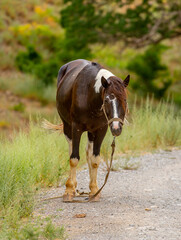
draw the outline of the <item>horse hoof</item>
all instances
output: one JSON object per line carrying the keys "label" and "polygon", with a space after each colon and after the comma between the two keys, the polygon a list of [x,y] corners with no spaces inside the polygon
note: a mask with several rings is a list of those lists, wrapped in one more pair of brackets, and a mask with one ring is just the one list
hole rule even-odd
{"label": "horse hoof", "polygon": [[66,194],[63,195],[63,202],[72,202],[73,200],[74,195],[66,193]]}
{"label": "horse hoof", "polygon": [[[101,195],[99,193],[97,196],[93,198],[90,202],[99,202],[101,197]],[[89,199],[91,199],[93,195],[89,195]]]}

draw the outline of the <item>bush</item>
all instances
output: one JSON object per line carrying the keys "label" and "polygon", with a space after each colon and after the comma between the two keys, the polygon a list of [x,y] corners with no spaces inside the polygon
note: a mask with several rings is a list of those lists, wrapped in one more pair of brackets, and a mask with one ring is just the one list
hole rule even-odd
{"label": "bush", "polygon": [[36,65],[41,63],[42,59],[41,55],[37,52],[33,46],[28,46],[26,50],[27,51],[23,51],[19,52],[15,60],[17,66],[21,71],[26,72],[33,73],[35,69]]}
{"label": "bush", "polygon": [[165,93],[171,84],[172,82],[170,78],[170,75],[167,66],[161,63],[161,56],[162,52],[166,50],[168,48],[165,46],[160,44],[158,45],[154,45],[149,47],[143,54],[138,54],[135,58],[131,59],[127,66],[127,69],[132,71],[136,73],[138,77],[136,82],[134,82],[133,87],[134,88],[138,90],[142,90],[145,94],[150,93],[154,93],[155,97],[159,98],[163,97]]}
{"label": "bush", "polygon": [[46,86],[50,85],[54,82],[54,78],[58,75],[58,71],[59,67],[58,61],[54,60],[50,60],[47,62],[43,62],[43,63],[36,66],[35,70],[35,74]]}
{"label": "bush", "polygon": [[42,81],[43,82],[45,86],[51,85],[54,81],[54,78],[57,76],[59,67],[59,61],[55,59],[56,60],[52,60],[46,61],[48,62],[43,61],[42,56],[37,52],[33,46],[29,46],[25,52],[19,52],[19,53],[16,58],[16,64],[17,66],[22,72],[31,73],[38,77],[38,79]]}

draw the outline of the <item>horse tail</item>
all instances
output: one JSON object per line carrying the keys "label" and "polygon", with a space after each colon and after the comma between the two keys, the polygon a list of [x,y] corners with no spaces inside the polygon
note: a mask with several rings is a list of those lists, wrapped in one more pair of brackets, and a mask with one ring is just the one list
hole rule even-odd
{"label": "horse tail", "polygon": [[63,131],[63,124],[57,125],[51,123],[47,120],[45,118],[42,122],[42,126],[45,130],[46,129],[54,131],[60,131],[61,134]]}
{"label": "horse tail", "polygon": [[57,82],[57,88],[61,80],[64,76],[66,73],[68,66],[68,64],[64,64],[66,65],[63,65],[60,69],[58,73]]}

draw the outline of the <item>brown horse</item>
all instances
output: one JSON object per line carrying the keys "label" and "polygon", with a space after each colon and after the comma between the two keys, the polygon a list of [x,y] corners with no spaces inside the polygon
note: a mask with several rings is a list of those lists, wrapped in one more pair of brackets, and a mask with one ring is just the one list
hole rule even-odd
{"label": "brown horse", "polygon": [[[124,120],[127,109],[126,93],[125,89],[128,85],[130,77],[128,75],[124,81],[117,77],[97,63],[80,59],[68,63],[62,66],[59,71],[57,85],[57,93],[56,100],[58,113],[63,123],[63,128],[64,134],[69,144],[70,162],[70,174],[66,184],[66,189],[63,197],[63,201],[68,202],[72,201],[75,194],[77,184],[76,177],[76,167],[80,158],[79,153],[79,147],[81,136],[84,131],[88,131],[88,142],[86,152],[87,160],[89,168],[90,180],[89,189],[90,187],[90,196],[94,195],[98,190],[97,179],[97,171],[100,161],[100,150],[102,142],[106,134],[107,129],[109,124],[112,134],[116,136],[120,135],[122,130]],[[96,202],[100,199],[100,193],[95,199]]]}

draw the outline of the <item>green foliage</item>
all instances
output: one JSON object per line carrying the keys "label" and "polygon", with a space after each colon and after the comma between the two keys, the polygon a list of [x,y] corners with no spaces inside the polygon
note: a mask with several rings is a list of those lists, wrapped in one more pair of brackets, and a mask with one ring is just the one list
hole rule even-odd
{"label": "green foliage", "polygon": [[16,64],[19,69],[24,72],[29,72],[33,73],[36,66],[36,65],[40,63],[42,59],[41,55],[37,52],[33,46],[28,46],[26,52],[23,51],[19,52],[19,53],[16,58]]}
{"label": "green foliage", "polygon": [[170,75],[167,66],[161,63],[161,55],[164,50],[167,49],[164,45],[154,45],[149,47],[143,54],[139,54],[134,57],[128,64],[127,68],[131,71],[136,73],[138,77],[137,81],[132,85],[134,89],[141,90],[145,93],[152,93],[158,98],[159,98],[163,97],[165,93],[171,84],[172,82],[170,78]]}
{"label": "green foliage", "polygon": [[127,46],[129,44],[135,47],[141,47],[153,43],[157,43],[165,39],[172,38],[181,35],[181,32],[177,30],[181,28],[180,22],[181,20],[179,10],[181,6],[180,2],[176,0],[172,1],[159,1],[161,0],[153,1],[143,0],[139,2],[132,0],[126,1],[110,0],[106,3],[103,1],[94,0],[96,1],[78,0],[64,0],[65,7],[61,12],[61,26],[66,29],[66,41],[69,48],[79,51],[81,49],[89,49],[89,45],[96,42],[107,43],[123,40]]}
{"label": "green foliage", "polygon": [[53,82],[54,84],[54,80],[58,73],[58,69],[60,68],[59,63],[58,61],[54,60],[50,60],[46,62],[44,62],[36,66],[35,71],[36,76],[47,86],[52,84]]}
{"label": "green foliage", "polygon": [[25,110],[25,105],[24,104],[20,102],[21,103],[19,103],[15,105],[11,108],[12,110],[20,112],[24,112]]}
{"label": "green foliage", "polygon": [[85,5],[83,0],[78,0],[76,1],[64,1],[65,3],[70,2],[72,2],[66,8],[61,11],[61,22],[62,27],[66,29],[65,43],[65,47],[66,51],[70,50],[71,52],[69,59],[74,58],[74,55],[76,55],[76,58],[88,58],[91,56],[91,52],[89,48],[88,49],[88,44],[97,42],[97,36],[95,28],[99,21],[98,15],[97,17],[95,13],[95,8],[92,3],[88,2]]}
{"label": "green foliage", "polygon": [[19,69],[20,70],[24,72],[31,73],[35,74],[46,86],[50,85],[54,82],[54,78],[56,77],[59,67],[58,62],[57,62],[54,60],[50,60],[47,62],[46,62],[42,60],[42,56],[37,52],[33,46],[28,46],[27,49],[27,51],[23,52],[19,52],[16,58],[16,64]]}
{"label": "green foliage", "polygon": [[[58,32],[58,33],[54,32],[54,29],[51,29],[50,26],[42,24],[33,23],[31,24],[27,24],[16,26],[12,28],[13,33],[17,36],[19,43],[25,47],[25,51],[22,51],[17,54],[15,61],[17,66],[20,71],[30,73],[35,75],[39,81],[40,81],[46,86],[51,85],[54,81],[57,76],[59,68],[62,64],[62,59],[64,58],[63,45],[64,45],[62,33]],[[37,10],[42,14],[42,9],[38,7]]]}

